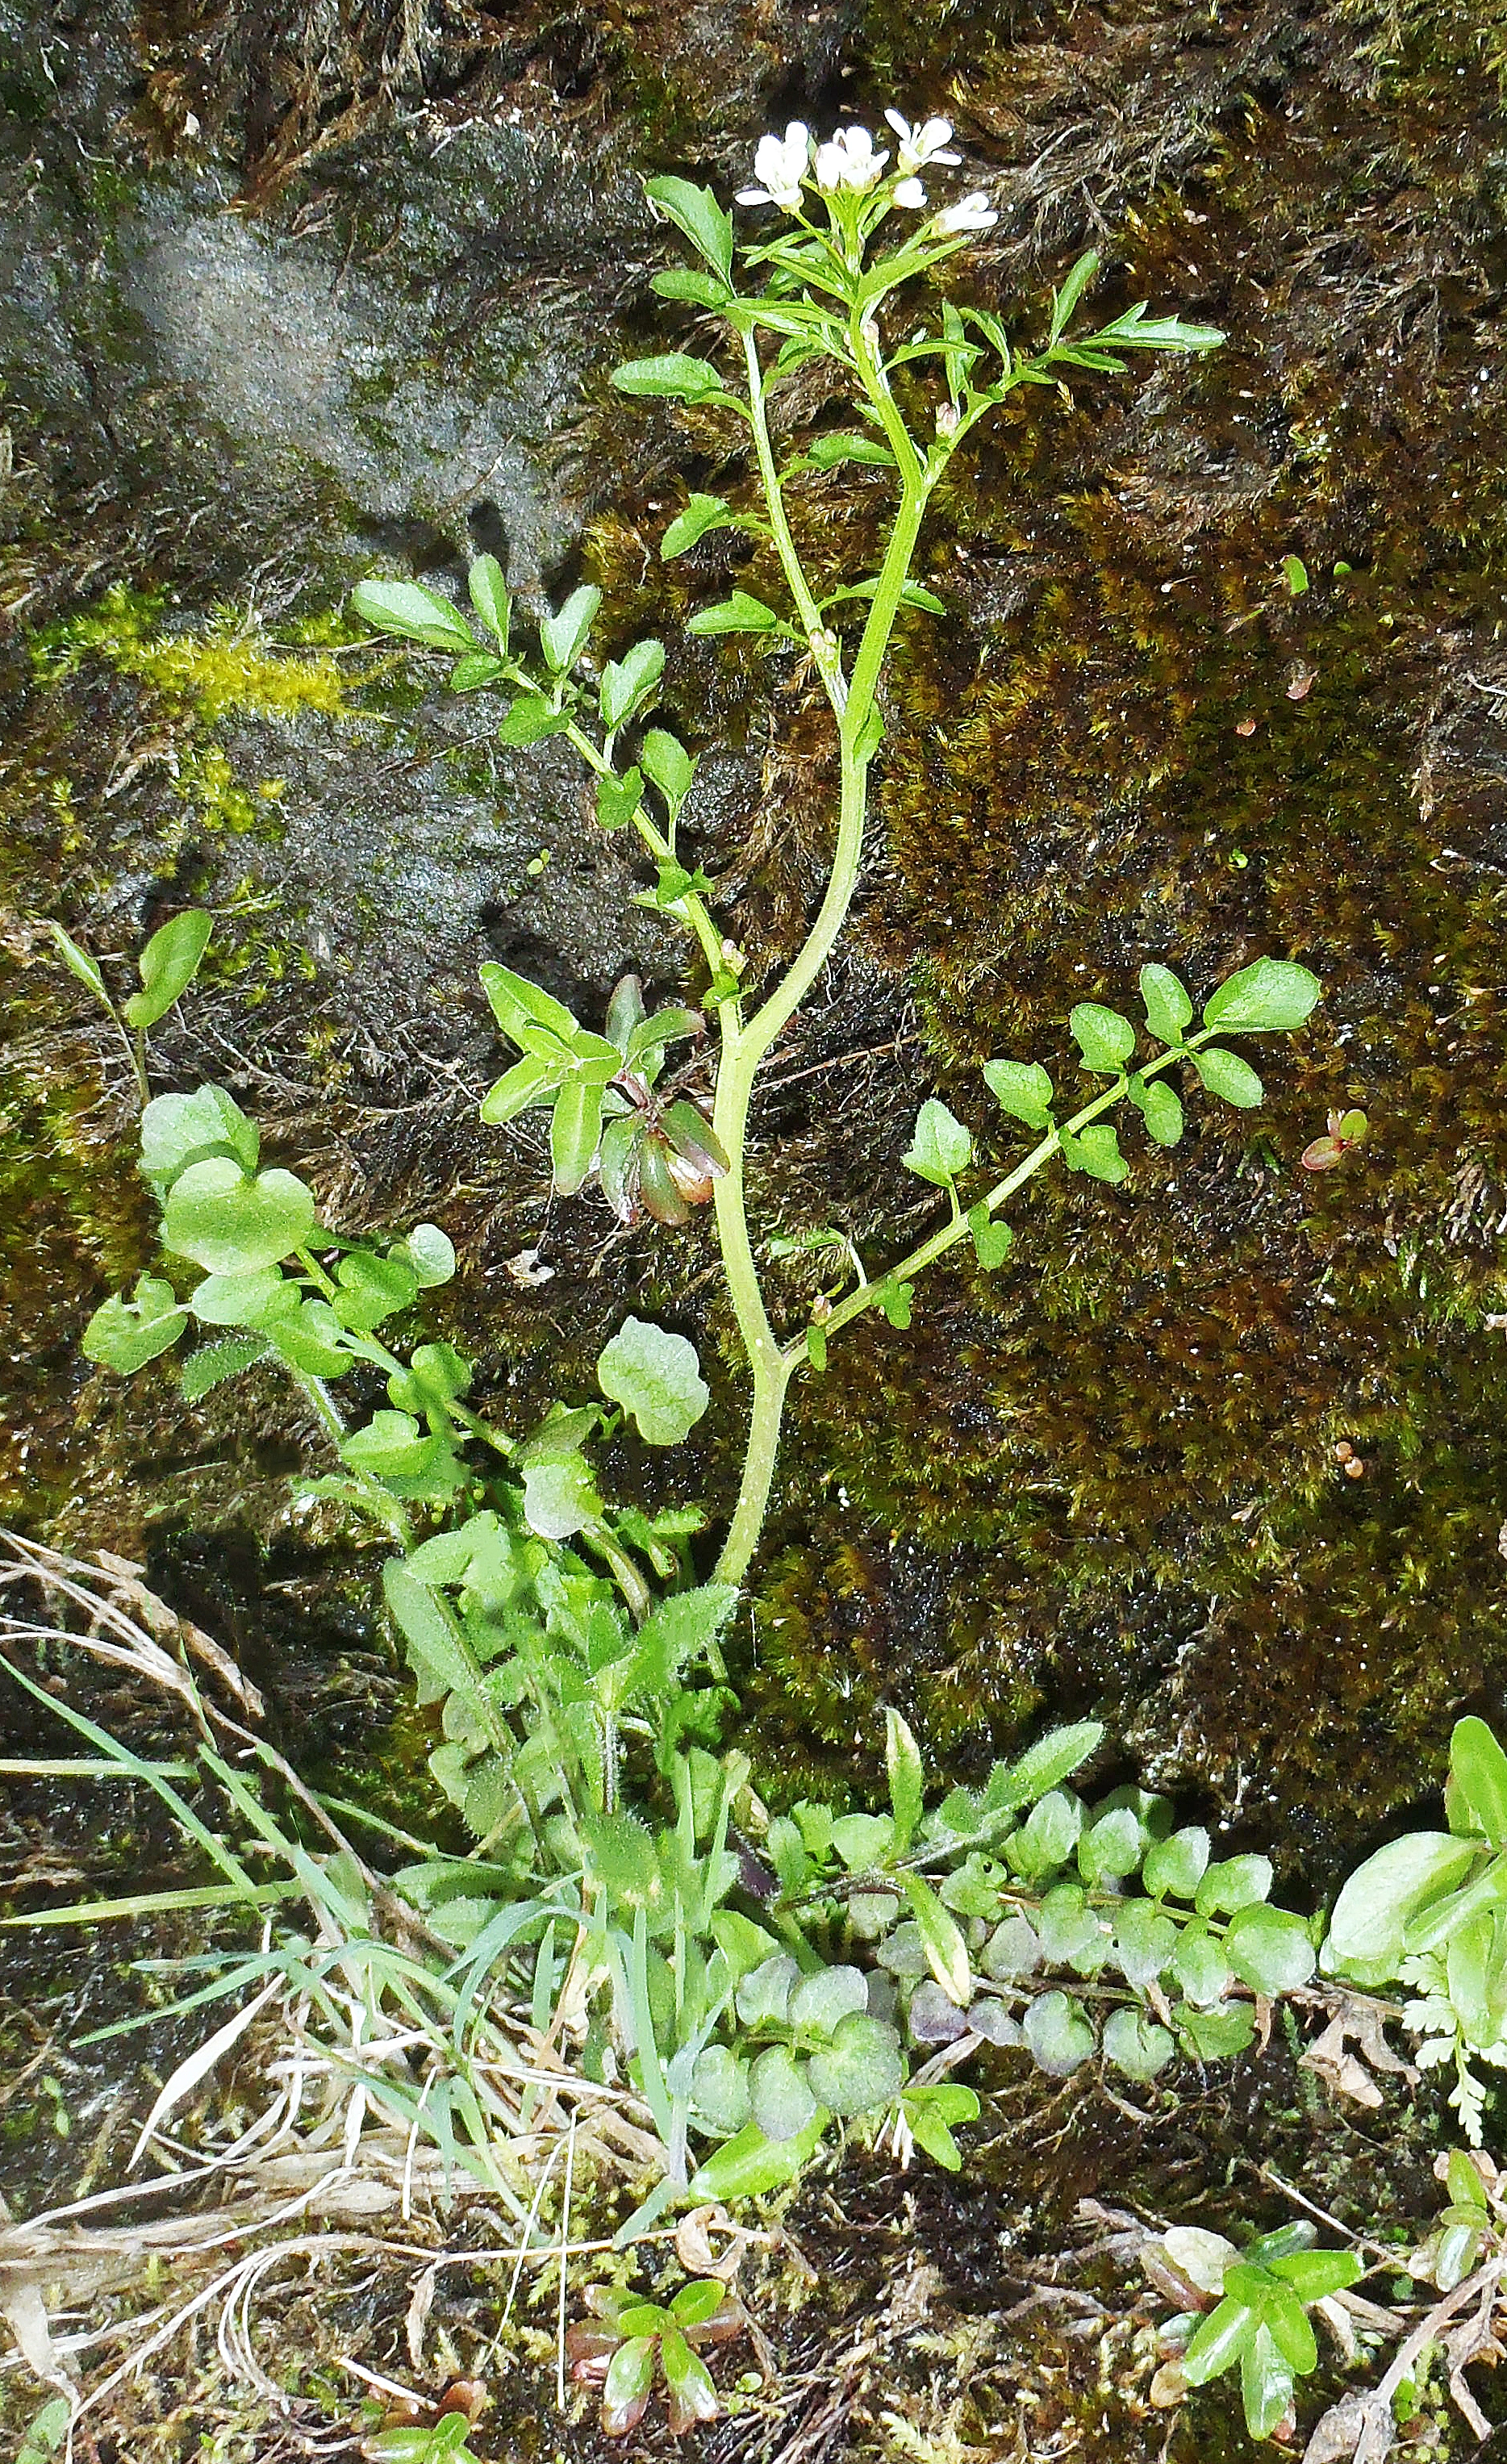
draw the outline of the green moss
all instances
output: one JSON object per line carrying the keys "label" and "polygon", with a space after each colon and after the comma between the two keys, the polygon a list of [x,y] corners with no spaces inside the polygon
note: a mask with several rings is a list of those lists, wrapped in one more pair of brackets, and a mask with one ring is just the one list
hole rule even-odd
{"label": "green moss", "polygon": [[184,633],[164,627],[164,595],[116,584],[94,606],[59,620],[33,637],[33,661],[40,679],[55,684],[76,673],[88,658],[99,659],[120,673],[139,678],[166,704],[185,708],[207,727],[229,715],[287,716],[311,709],[337,717],[346,709],[345,686],[337,664],[323,646],[334,628],[326,618],[317,628],[321,646],[312,647],[308,627],[298,627],[299,650],[285,649],[250,619],[229,608],[215,611],[202,629]]}

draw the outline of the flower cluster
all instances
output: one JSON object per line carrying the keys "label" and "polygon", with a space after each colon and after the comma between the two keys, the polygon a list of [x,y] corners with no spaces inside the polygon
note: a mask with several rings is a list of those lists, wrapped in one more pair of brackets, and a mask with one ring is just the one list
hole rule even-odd
{"label": "flower cluster", "polygon": [[[879,187],[890,160],[890,149],[877,146],[869,130],[858,124],[841,128],[827,141],[817,143],[805,122],[790,121],[782,136],[771,131],[759,140],[754,156],[754,184],[737,191],[737,202],[746,205],[772,204],[791,215],[798,214],[808,185],[824,198],[868,195]],[[915,126],[891,108],[884,116],[898,142],[889,201],[905,209],[921,209],[928,205],[927,191],[917,173],[931,165],[956,166],[962,158],[950,149],[951,122],[934,116]],[[976,191],[933,217],[932,230],[942,237],[985,231],[998,219],[983,191]]]}

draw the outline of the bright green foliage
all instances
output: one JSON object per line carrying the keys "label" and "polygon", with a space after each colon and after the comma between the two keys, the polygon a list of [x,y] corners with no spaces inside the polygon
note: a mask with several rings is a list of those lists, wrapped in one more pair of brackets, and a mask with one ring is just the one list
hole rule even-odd
{"label": "bright green foliage", "polygon": [[1316,2368],[1319,2349],[1307,2308],[1355,2283],[1365,2269],[1353,2252],[1314,2249],[1315,2228],[1301,2222],[1257,2238],[1241,2251],[1212,2232],[1175,2230],[1163,2236],[1162,2254],[1202,2296],[1218,2296],[1190,2335],[1178,2365],[1183,2382],[1195,2388],[1234,2369],[1238,2370],[1247,2429],[1259,2440],[1275,2436],[1289,2423],[1297,2380]]}
{"label": "bright green foliage", "polygon": [[142,1030],[155,1024],[187,989],[197,972],[211,936],[213,919],[204,911],[186,910],[153,934],[139,961],[142,989],[123,1003],[122,1013],[128,1025]]}
{"label": "bright green foliage", "polygon": [[[474,1843],[467,1857],[423,1856],[391,1882],[456,1960],[421,1989],[445,2010],[451,2053],[398,2116],[484,2172],[492,2112],[468,2043],[498,1978],[547,2031],[567,1980],[587,2054],[657,2135],[665,2180],[648,2204],[746,2197],[787,2185],[840,2124],[956,2167],[976,2092],[910,2072],[941,2046],[1021,2048],[1056,2077],[1100,2059],[1145,2085],[1175,2059],[1238,2053],[1253,2035],[1249,1996],[1292,1991],[1312,1969],[1308,1928],[1269,1903],[1271,1868],[1257,1857],[1210,1862],[1208,1838],[1134,1788],[1086,1801],[1070,1784],[1103,1739],[1097,1723],[1075,1724],[929,1807],[918,1741],[896,1710],[885,1717],[886,1813],[800,1804],[772,1820],[722,1724],[733,1706],[721,1648],[764,1517],[788,1380],[861,1310],[906,1328],[919,1274],[965,1239],[986,1270],[1010,1252],[1006,1199],[1051,1160],[1113,1187],[1128,1175],[1111,1111],[1138,1112],[1152,1145],[1172,1148],[1185,1129],[1171,1067],[1238,1109],[1260,1096],[1254,1071],[1222,1039],[1300,1025],[1320,989],[1302,967],[1262,958],[1213,992],[1195,1034],[1190,996],[1164,966],[1141,971],[1150,1054],[1130,1017],[1090,1001],[1068,1023],[1092,1092],[1069,1112],[1037,1062],[988,1061],[984,1081],[1033,1150],[993,1186],[975,1134],[936,1096],[923,1103],[906,1167],[947,1198],[949,1219],[906,1257],[867,1277],[849,1240],[822,1234],[855,1282],[789,1339],[776,1333],[743,1199],[747,1123],[757,1071],[835,947],[862,871],[867,774],[884,737],[879,681],[901,611],[948,612],[908,569],[935,492],[962,441],[1024,385],[1051,393],[1073,368],[1117,372],[1131,350],[1197,354],[1221,337],[1135,305],[1093,331],[1074,326],[1099,268],[1090,253],[1054,295],[1046,347],[1020,353],[996,314],[940,295],[928,279],[969,244],[968,217],[891,215],[897,176],[821,195],[795,177],[814,215],[738,252],[732,219],[707,189],[662,178],[646,193],[696,254],[655,287],[716,320],[704,357],[671,349],[617,369],[619,392],[688,408],[730,495],[691,494],[661,542],[668,560],[730,524],[761,542],[768,569],[688,620],[731,660],[797,650],[831,706],[843,784],[831,880],[793,967],[753,996],[743,955],[710,912],[717,890],[677,842],[697,761],[669,727],[644,724],[675,684],[664,643],[646,636],[604,656],[594,584],[524,623],[493,557],[471,563],[466,608],[411,578],[370,578],[352,603],[371,627],[442,655],[454,692],[496,695],[497,742],[514,752],[559,736],[586,765],[601,827],[637,838],[647,863],[641,901],[687,930],[699,1005],[647,1010],[637,978],[617,985],[600,1033],[539,984],[490,962],[480,981],[513,1058],[481,1106],[491,1126],[546,1112],[554,1191],[572,1197],[595,1178],[619,1221],[679,1224],[714,1198],[727,1286],[754,1386],[744,1485],[711,1580],[696,1581],[688,1548],[699,1515],[615,1507],[588,1450],[600,1427],[657,1446],[682,1441],[710,1399],[688,1338],[630,1316],[601,1353],[602,1404],[557,1402],[533,1430],[502,1430],[472,1407],[473,1364],[407,1322],[456,1264],[445,1233],[426,1223],[387,1243],[345,1241],[297,1175],[262,1159],[255,1127],[215,1088],[146,1105],[142,1156],[174,1267],[96,1315],[91,1356],[130,1370],[199,1325],[213,1331],[184,1372],[190,1396],[259,1363],[290,1374],[325,1433],[328,1467],[301,1487],[385,1535],[382,1600],[435,1727],[429,1773]],[[572,2364],[601,2387],[605,2431],[630,2431],[663,2378],[676,2434],[717,2408],[697,2346],[726,2309],[716,2288],[688,2286],[668,2308],[604,2296]],[[784,472],[846,470],[894,509],[887,543],[867,574],[801,561]],[[355,1863],[290,1858],[331,1939],[360,1938],[374,2027],[412,2015],[413,1979],[377,1933]],[[143,1025],[177,999],[203,952],[202,923],[181,916],[147,947],[137,1003]],[[1506,1801],[1479,1747],[1463,1760],[1488,1842]],[[816,429],[785,385],[819,361]],[[216,1762],[213,1774],[255,1829],[255,1802]],[[96,991],[98,970],[62,935],[61,957]],[[1486,1960],[1458,1988],[1492,2001]],[[716,1024],[715,1087],[703,1056],[708,1017]]]}
{"label": "bright green foliage", "polygon": [[432,2425],[405,2426],[376,2433],[362,2443],[362,2453],[374,2464],[481,2464],[468,2441],[469,2424],[465,2412],[452,2411],[441,2414]]}
{"label": "bright green foliage", "polygon": [[1452,2063],[1456,2077],[1450,2096],[1472,2145],[1482,2145],[1485,2085],[1475,2065],[1507,2066],[1507,1758],[1486,1723],[1473,1717],[1458,1721],[1452,1732],[1446,1803],[1450,1830],[1409,1833],[1381,1848],[1345,1882],[1333,1911],[1322,1951],[1323,1971],[1371,1990],[1397,1979],[1413,1991],[1403,2017],[1420,2040],[1416,2059],[1424,2069]]}
{"label": "bright green foliage", "polygon": [[706,1411],[710,1395],[700,1374],[696,1349],[687,1338],[630,1316],[604,1349],[598,1361],[598,1377],[605,1395],[624,1407],[646,1441],[659,1445],[678,1444]]}
{"label": "bright green foliage", "polygon": [[941,1187],[950,1188],[958,1174],[966,1170],[972,1159],[972,1142],[969,1132],[937,1098],[929,1099],[922,1106],[911,1145],[902,1160],[908,1170]]}

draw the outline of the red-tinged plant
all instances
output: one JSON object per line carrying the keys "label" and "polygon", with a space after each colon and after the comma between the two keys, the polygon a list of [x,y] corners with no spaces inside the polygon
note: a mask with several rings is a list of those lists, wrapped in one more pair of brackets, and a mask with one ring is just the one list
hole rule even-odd
{"label": "red-tinged plant", "polygon": [[601,2426],[605,2436],[625,2436],[638,2426],[647,2407],[658,2372],[664,2379],[669,2431],[677,2437],[696,2424],[716,2418],[721,2407],[710,2374],[695,2347],[728,2341],[744,2332],[747,2322],[742,2304],[716,2279],[698,2279],[682,2286],[666,2307],[601,2286],[588,2287],[584,2299],[601,2324],[578,2323],[567,2332],[566,2350],[576,2381],[601,2387]]}

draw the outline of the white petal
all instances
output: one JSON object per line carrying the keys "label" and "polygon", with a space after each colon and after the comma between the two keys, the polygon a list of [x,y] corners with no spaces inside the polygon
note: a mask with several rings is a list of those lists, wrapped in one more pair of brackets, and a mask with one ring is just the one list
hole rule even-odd
{"label": "white petal", "polygon": [[893,192],[893,201],[897,206],[906,209],[921,209],[927,205],[927,194],[921,182],[914,178],[907,178],[898,184]]}
{"label": "white petal", "polygon": [[777,202],[767,189],[757,187],[752,187],[738,190],[735,194],[735,202],[747,206],[752,206]]}
{"label": "white petal", "polygon": [[917,143],[925,148],[928,158],[933,155],[938,147],[949,144],[953,133],[952,124],[946,119],[933,117],[927,120],[918,132]]}
{"label": "white petal", "polygon": [[896,135],[903,141],[907,141],[911,133],[911,124],[896,110],[886,107],[884,116],[887,123]]}

